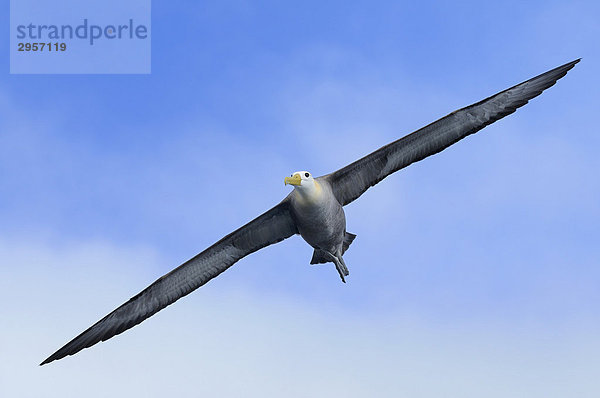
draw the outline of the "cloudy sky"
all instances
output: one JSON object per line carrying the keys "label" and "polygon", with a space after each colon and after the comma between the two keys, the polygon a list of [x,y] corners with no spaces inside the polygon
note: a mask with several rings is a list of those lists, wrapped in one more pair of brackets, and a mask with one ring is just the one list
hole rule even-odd
{"label": "cloudy sky", "polygon": [[[306,2],[153,2],[151,75],[8,75],[8,36],[0,43],[5,71],[0,77],[0,351],[0,395],[9,397],[150,396],[322,396],[465,397],[598,396],[600,360],[600,201],[598,113],[600,9],[596,2],[467,2],[452,4],[357,1]],[[254,254],[199,290],[121,336],[44,367],[36,366],[49,354],[163,274],[278,202],[289,190],[281,179],[297,169],[323,175],[452,111],[578,57],[584,58],[569,75],[521,110],[438,155],[414,165],[389,178],[346,208],[349,231],[359,235],[345,256],[351,274],[344,286],[332,265],[309,267],[312,250],[298,236]]]}

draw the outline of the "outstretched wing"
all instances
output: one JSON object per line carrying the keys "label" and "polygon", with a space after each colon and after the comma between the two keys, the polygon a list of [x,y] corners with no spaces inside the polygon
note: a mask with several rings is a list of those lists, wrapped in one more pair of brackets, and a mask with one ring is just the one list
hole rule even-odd
{"label": "outstretched wing", "polygon": [[298,232],[289,208],[289,199],[284,201],[239,229],[228,235],[201,253],[159,279],[75,338],[41,363],[42,365],[78,352],[99,342],[104,341],[136,325],[177,300],[203,285],[220,274],[240,259],[262,248],[283,240]]}
{"label": "outstretched wing", "polygon": [[389,144],[335,172],[322,177],[329,182],[339,203],[345,205],[355,200],[370,187],[375,185],[389,175],[411,164],[441,151],[460,140],[511,113],[553,85],[581,60],[578,59],[549,71],[474,104],[456,111],[400,139]]}

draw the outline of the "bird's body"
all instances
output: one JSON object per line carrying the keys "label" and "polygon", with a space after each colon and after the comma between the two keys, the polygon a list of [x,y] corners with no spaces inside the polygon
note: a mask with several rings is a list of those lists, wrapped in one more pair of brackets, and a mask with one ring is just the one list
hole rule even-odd
{"label": "bird's body", "polygon": [[356,236],[346,231],[346,220],[343,207],[356,199],[369,188],[393,173],[411,164],[439,152],[490,124],[510,114],[549,87],[566,74],[580,60],[575,60],[498,93],[474,104],[458,110],[404,137],[399,139],[332,173],[315,179],[306,171],[297,172],[285,178],[285,183],[294,186],[294,190],[281,202],[252,221],[226,236],[202,252],[156,281],[141,292],[100,320],[46,359],[42,364],[74,354],[85,348],[110,338],[136,325],[219,275],[245,256],[299,233],[305,241],[315,249],[310,264],[333,262],[343,282],[349,273],[342,256]]}
{"label": "bird's body", "polygon": [[291,203],[292,209],[299,233],[306,242],[315,249],[319,249],[334,252],[341,250],[346,224],[345,214],[343,208],[335,198],[327,185],[322,183],[327,188],[321,188],[320,199],[313,201],[303,200],[297,189],[294,193]]}
{"label": "bird's body", "polygon": [[[307,171],[301,171],[293,175],[300,175],[301,185],[295,185],[296,189],[290,194],[290,205],[292,214],[297,226],[299,233],[306,242],[316,250],[310,264],[334,262],[343,282],[348,274],[348,271],[343,261],[344,243],[346,235],[346,220],[343,207],[336,198],[328,181],[322,177],[313,179]],[[338,260],[342,267],[338,266]]]}

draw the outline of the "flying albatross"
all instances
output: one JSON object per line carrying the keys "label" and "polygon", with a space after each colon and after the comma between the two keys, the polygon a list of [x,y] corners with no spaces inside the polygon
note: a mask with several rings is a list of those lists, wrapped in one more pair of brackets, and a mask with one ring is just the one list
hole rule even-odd
{"label": "flying albatross", "polygon": [[279,204],[222,239],[185,263],[160,278],[145,289],[79,335],[41,363],[42,365],[78,352],[99,342],[104,341],[129,329],[213,279],[244,257],[258,250],[297,234],[315,249],[310,264],[333,262],[343,282],[349,273],[342,256],[356,236],[346,230],[346,222],[343,207],[361,196],[365,191],[396,171],[441,151],[453,144],[511,113],[553,85],[581,60],[577,59],[471,105],[456,111],[328,175],[314,177],[309,171],[299,171],[284,179],[284,183],[292,185],[294,189]]}

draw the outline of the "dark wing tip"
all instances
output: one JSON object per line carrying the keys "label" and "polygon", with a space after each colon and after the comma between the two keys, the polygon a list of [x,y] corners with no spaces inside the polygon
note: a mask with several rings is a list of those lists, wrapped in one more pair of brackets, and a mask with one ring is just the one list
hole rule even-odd
{"label": "dark wing tip", "polygon": [[529,80],[533,80],[547,76],[552,76],[555,82],[561,78],[566,75],[567,72],[571,69],[578,63],[581,61],[581,57],[577,59],[560,66],[553,69],[540,75],[535,78]]}
{"label": "dark wing tip", "polygon": [[565,72],[569,71],[571,69],[578,63],[582,60],[582,58],[578,58],[561,66],[555,69],[561,70],[561,68]]}
{"label": "dark wing tip", "polygon": [[550,71],[549,72],[555,71],[558,70],[565,70],[567,71],[574,67],[574,66],[582,60],[582,58],[578,58],[574,60],[563,65],[557,67]]}
{"label": "dark wing tip", "polygon": [[63,347],[57,351],[47,358],[42,362],[38,365],[41,366],[47,364],[56,360],[58,360],[70,355],[72,355],[76,353],[82,349],[83,347],[81,349],[71,352],[65,352],[66,350],[65,349],[68,344],[64,347]]}
{"label": "dark wing tip", "polygon": [[55,359],[51,356],[49,357],[39,364],[39,366],[42,366],[49,363],[53,361]]}
{"label": "dark wing tip", "polygon": [[42,362],[38,365],[41,366],[42,366],[51,362],[57,359],[59,359],[61,358],[57,356],[58,350],[57,352],[53,354],[47,358]]}

